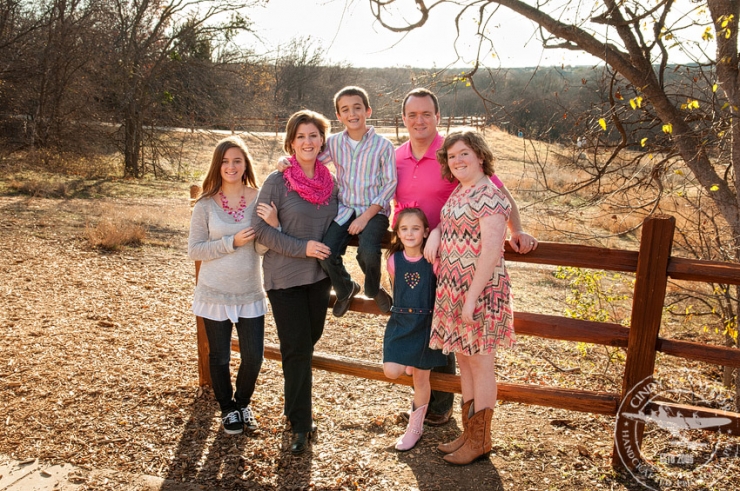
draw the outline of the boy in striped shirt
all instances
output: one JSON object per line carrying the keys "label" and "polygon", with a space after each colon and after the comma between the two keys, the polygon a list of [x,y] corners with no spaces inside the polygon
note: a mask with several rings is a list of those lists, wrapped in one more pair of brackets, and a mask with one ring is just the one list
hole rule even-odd
{"label": "boy in striped shirt", "polygon": [[330,277],[337,299],[333,307],[333,316],[340,317],[346,313],[354,296],[360,292],[360,285],[353,281],[342,261],[351,235],[358,235],[357,260],[365,276],[364,287],[365,295],[374,299],[382,312],[389,312],[392,305],[392,297],[380,286],[381,274],[381,242],[389,226],[390,204],[396,189],[397,180],[394,147],[390,140],[378,134],[366,122],[372,113],[367,92],[360,87],[349,86],[340,90],[333,98],[337,117],[345,127],[345,131],[328,136],[326,149],[336,168],[339,191],[339,212],[321,241],[331,249],[330,257],[320,261],[322,267]]}

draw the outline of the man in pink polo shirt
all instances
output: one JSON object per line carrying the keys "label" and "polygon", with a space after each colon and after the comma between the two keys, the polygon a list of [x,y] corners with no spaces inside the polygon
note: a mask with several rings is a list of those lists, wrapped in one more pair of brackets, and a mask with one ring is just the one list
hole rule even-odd
{"label": "man in pink polo shirt", "polygon": [[[439,225],[441,209],[456,186],[457,182],[449,182],[441,177],[440,166],[436,158],[436,152],[442,145],[444,138],[437,130],[440,119],[439,103],[435,94],[427,89],[417,88],[407,94],[402,104],[403,120],[409,134],[409,140],[396,149],[397,186],[394,198],[394,215],[400,208],[414,204],[424,211],[432,229]],[[508,226],[511,232],[510,244],[515,251],[525,254],[537,248],[537,240],[523,231],[516,202],[501,181],[494,175],[490,179],[508,198],[512,206]],[[454,394],[433,390],[424,423],[432,425],[442,425],[449,421],[454,401]],[[438,372],[455,374],[455,362],[454,353],[449,353],[447,366],[433,369]],[[407,418],[408,412],[401,414]]]}

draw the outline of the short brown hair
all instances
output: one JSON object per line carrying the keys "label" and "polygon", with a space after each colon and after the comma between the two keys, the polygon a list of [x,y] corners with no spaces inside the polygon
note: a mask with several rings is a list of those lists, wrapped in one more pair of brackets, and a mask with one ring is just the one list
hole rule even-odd
{"label": "short brown hair", "polygon": [[405,107],[407,102],[410,97],[430,97],[433,102],[435,110],[435,115],[440,113],[438,98],[431,90],[424,88],[415,88],[410,91],[405,97],[402,103],[402,114],[405,115]]}
{"label": "short brown hair", "polygon": [[248,185],[254,188],[258,188],[258,184],[254,173],[252,160],[245,142],[240,138],[236,136],[229,136],[219,141],[214,150],[211,164],[202,184],[202,191],[196,201],[214,196],[220,190],[222,185],[221,167],[225,152],[231,148],[237,148],[242,152],[245,162],[245,171],[241,178],[243,184]]}
{"label": "short brown hair", "polygon": [[487,143],[481,134],[475,131],[469,130],[451,132],[445,139],[441,147],[437,152],[437,159],[440,165],[442,177],[450,181],[454,181],[454,177],[449,167],[447,157],[447,153],[450,147],[456,143],[461,141],[472,150],[482,161],[482,168],[485,175],[490,176],[494,175],[494,156]]}
{"label": "short brown hair", "polygon": [[321,147],[321,151],[325,150],[326,141],[330,128],[330,122],[326,117],[319,113],[309,110],[302,110],[292,114],[287,122],[286,127],[283,149],[290,155],[294,155],[294,151],[292,147],[292,141],[295,139],[298,127],[302,124],[314,124],[318,129],[323,141]]}
{"label": "short brown hair", "polygon": [[366,91],[360,87],[356,86],[348,86],[343,88],[335,94],[333,101],[334,103],[336,113],[339,113],[339,98],[346,96],[358,96],[361,98],[366,110],[370,107],[369,101],[369,97]]}

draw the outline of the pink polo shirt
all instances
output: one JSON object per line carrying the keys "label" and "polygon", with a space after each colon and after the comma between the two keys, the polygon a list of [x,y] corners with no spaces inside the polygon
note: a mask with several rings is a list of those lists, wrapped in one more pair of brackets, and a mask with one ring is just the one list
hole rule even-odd
{"label": "pink polo shirt", "polygon": [[[444,137],[438,133],[434,140],[422,158],[418,161],[413,155],[409,140],[396,149],[397,185],[394,200],[394,214],[398,212],[399,205],[407,205],[414,202],[425,212],[431,229],[436,228],[440,221],[440,212],[451,193],[458,185],[457,179],[451,182],[441,177],[440,166],[436,158],[436,152],[443,145]],[[504,184],[494,175],[490,179],[500,189]]]}

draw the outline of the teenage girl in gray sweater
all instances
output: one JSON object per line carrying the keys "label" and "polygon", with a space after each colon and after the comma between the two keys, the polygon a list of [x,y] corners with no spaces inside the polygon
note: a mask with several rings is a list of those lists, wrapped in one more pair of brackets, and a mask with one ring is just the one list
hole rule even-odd
{"label": "teenage girl in gray sweater", "polygon": [[[219,141],[214,151],[212,161],[192,213],[188,249],[189,258],[201,262],[193,304],[193,313],[203,318],[209,345],[209,365],[214,394],[220,406],[224,431],[228,434],[241,434],[244,428],[255,431],[257,423],[250,405],[256,382],[262,363],[264,347],[264,317],[267,306],[263,288],[259,253],[256,249],[255,232],[251,225],[258,189],[249,153],[243,141],[236,136]],[[237,327],[241,361],[237,375],[235,392],[232,386],[229,366],[233,324]]]}

